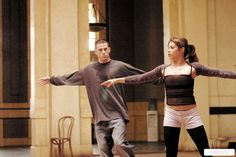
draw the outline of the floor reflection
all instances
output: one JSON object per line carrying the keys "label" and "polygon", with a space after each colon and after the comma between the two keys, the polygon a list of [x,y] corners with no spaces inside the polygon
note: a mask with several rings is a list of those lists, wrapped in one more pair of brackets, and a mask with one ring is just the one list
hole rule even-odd
{"label": "floor reflection", "polygon": [[0,147],[0,157],[30,157],[30,147]]}

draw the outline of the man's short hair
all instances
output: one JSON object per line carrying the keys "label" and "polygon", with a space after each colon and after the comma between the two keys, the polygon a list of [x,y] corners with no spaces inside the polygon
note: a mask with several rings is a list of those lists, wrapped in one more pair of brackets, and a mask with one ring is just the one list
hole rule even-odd
{"label": "man's short hair", "polygon": [[104,39],[100,39],[95,42],[95,46],[97,46],[99,44],[107,43],[109,48],[109,42]]}

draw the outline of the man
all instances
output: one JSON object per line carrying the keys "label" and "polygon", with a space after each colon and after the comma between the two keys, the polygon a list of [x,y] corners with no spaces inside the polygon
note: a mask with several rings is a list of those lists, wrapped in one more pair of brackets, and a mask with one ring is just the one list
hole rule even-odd
{"label": "man", "polygon": [[71,74],[60,76],[45,77],[40,79],[39,83],[42,85],[50,84],[57,85],[85,85],[87,90],[89,100],[95,123],[95,130],[98,146],[100,152],[100,156],[105,157],[113,157],[112,149],[114,145],[118,154],[123,157],[129,156],[131,157],[135,156],[132,150],[131,146],[126,139],[126,125],[129,120],[128,115],[128,111],[124,95],[125,97],[124,86],[122,85],[115,85],[108,89],[100,85],[103,82],[109,79],[131,75],[143,73],[143,71],[123,62],[110,59],[110,53],[111,49],[108,42],[104,40],[98,40],[95,44],[95,53],[98,59],[98,61],[89,64],[82,69]]}

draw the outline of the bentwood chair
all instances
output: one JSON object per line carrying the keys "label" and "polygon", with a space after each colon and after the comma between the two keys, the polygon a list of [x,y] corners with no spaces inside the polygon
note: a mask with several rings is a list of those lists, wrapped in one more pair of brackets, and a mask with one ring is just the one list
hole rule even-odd
{"label": "bentwood chair", "polygon": [[51,147],[50,152],[51,157],[52,157],[52,155],[53,145],[57,145],[58,149],[59,157],[64,157],[64,144],[67,143],[69,144],[69,146],[71,157],[73,157],[71,142],[71,138],[72,130],[74,122],[74,117],[70,116],[62,116],[58,121],[58,137],[54,138],[51,138],[51,142],[50,147]]}

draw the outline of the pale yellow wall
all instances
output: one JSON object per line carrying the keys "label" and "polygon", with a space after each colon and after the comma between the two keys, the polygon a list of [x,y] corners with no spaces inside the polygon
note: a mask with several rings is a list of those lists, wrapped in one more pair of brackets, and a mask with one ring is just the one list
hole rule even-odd
{"label": "pale yellow wall", "polygon": [[[235,58],[236,58],[236,54],[234,51],[235,43],[234,39],[236,35],[236,22],[234,19],[236,15],[235,7],[236,5],[236,1],[230,0],[225,3],[219,0],[213,1],[208,1],[209,10],[208,11],[208,28],[209,32],[208,34],[210,43],[209,44],[209,65],[224,69],[227,69],[232,71],[236,71],[235,67],[236,63]],[[228,79],[210,79],[210,88],[209,92],[210,100],[210,106],[236,106],[236,81]],[[236,115],[213,115],[209,117],[211,118],[210,129],[211,136],[213,139],[216,138],[222,139],[222,146],[227,146],[228,141],[235,140],[236,134],[236,126],[232,125],[232,121],[236,121]]]}
{"label": "pale yellow wall", "polygon": [[[128,108],[128,112],[130,121],[129,122],[127,126],[127,139],[130,141],[142,141],[146,142],[148,139],[147,117],[148,107],[148,102],[128,102],[127,104]],[[158,141],[164,141],[163,125],[164,109],[164,105],[162,101],[158,101],[156,105],[158,113],[157,114],[157,130],[159,130],[155,133],[158,135]]]}
{"label": "pale yellow wall", "polygon": [[[70,87],[66,86],[62,87],[48,86],[39,86],[36,81],[41,77],[49,75],[60,75],[73,72],[79,69],[89,62],[88,41],[88,13],[87,9],[88,5],[88,0],[79,1],[71,0],[68,4],[68,0],[30,0],[30,25],[31,37],[30,41],[31,47],[31,116],[32,126],[31,128],[32,136],[31,157],[45,157],[49,156],[50,137],[57,136],[57,120],[64,115],[71,115],[75,117],[75,122],[72,135],[72,144],[74,156],[83,153],[92,153],[91,138],[91,112],[88,103],[86,91],[84,87]],[[66,147],[66,153],[68,153],[68,147]]]}
{"label": "pale yellow wall", "polygon": [[[42,76],[46,75],[48,73],[46,59],[47,61],[47,47],[46,49],[47,41],[47,33],[46,35],[47,30],[46,5],[47,4],[45,0],[39,1],[30,1],[30,21],[31,19],[30,26],[30,36],[31,34],[30,40],[31,46],[31,96],[30,100],[31,106],[31,110],[30,114],[31,120],[31,132],[32,138],[31,155],[36,157],[45,156],[47,157],[49,153],[48,144],[49,146],[49,111],[48,113],[49,107],[49,103],[47,99],[48,97],[48,88],[42,88],[36,85],[37,79]],[[41,68],[35,68],[39,66]]]}
{"label": "pale yellow wall", "polygon": [[[236,54],[234,51],[234,38],[236,35],[236,22],[233,20],[236,15],[236,11],[233,6],[236,6],[236,1],[230,0],[226,3],[219,0],[168,0],[163,2],[164,24],[164,49],[166,53],[166,49],[168,40],[171,36],[184,36],[189,40],[190,44],[194,44],[196,47],[198,56],[200,60],[200,63],[213,67],[236,71],[235,63]],[[199,110],[207,132],[211,145],[215,144],[215,139],[222,137],[236,137],[235,125],[232,125],[232,120],[236,119],[236,115],[219,115],[215,116],[209,115],[209,107],[214,106],[236,106],[236,84],[235,80],[220,79],[214,78],[209,78],[201,76],[196,79],[195,84],[195,94]],[[187,150],[196,149],[186,131],[182,131],[180,139],[180,149]],[[165,63],[170,63],[167,56],[165,53]]]}
{"label": "pale yellow wall", "polygon": [[127,104],[128,106],[130,122],[128,123],[127,130],[127,139],[130,141],[147,141],[147,118],[148,102],[131,102]]}

